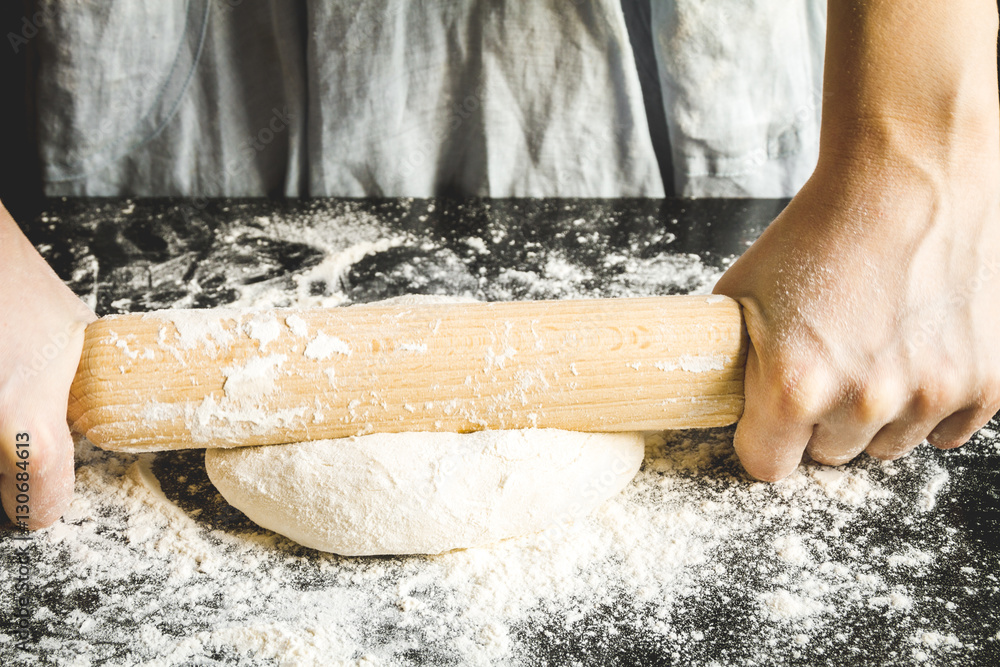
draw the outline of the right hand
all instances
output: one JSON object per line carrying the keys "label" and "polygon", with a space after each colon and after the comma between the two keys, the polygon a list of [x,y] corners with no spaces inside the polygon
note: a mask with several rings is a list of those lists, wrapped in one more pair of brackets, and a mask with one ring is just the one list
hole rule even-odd
{"label": "right hand", "polygon": [[733,443],[747,472],[758,479],[777,480],[793,472],[806,451],[815,462],[840,466],[863,452],[880,459],[895,459],[926,440],[940,449],[961,446],[1000,409],[1000,355],[995,342],[1000,325],[1000,198],[994,185],[1000,181],[1000,154],[983,151],[983,157],[957,160],[948,167],[921,162],[918,170],[887,151],[860,165],[824,163],[779,216],[720,280],[715,290],[741,302],[751,343],[746,362],[746,404]]}
{"label": "right hand", "polygon": [[17,525],[33,530],[51,525],[63,515],[72,499],[74,478],[73,444],[66,418],[68,395],[82,352],[85,326],[97,317],[60,279],[25,237],[7,211],[0,205],[0,367],[0,498],[7,516]]}

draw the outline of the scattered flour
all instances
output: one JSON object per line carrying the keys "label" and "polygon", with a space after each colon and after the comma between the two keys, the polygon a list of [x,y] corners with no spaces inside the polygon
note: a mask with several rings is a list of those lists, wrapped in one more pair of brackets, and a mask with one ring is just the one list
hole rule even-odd
{"label": "scattered flour", "polygon": [[281,333],[281,326],[274,315],[270,313],[263,313],[251,319],[244,327],[248,335],[259,342],[261,350],[264,350],[268,344],[278,338]]}
{"label": "scattered flour", "polygon": [[[340,306],[347,301],[338,287],[351,266],[366,256],[401,246],[407,242],[407,238],[399,236],[368,241],[362,241],[348,247],[332,252],[318,265],[304,273],[294,276],[296,291],[293,302],[303,307],[318,306]],[[244,298],[249,298],[254,303],[266,302],[276,296],[280,302],[289,302],[288,295],[282,291],[258,293],[248,289]],[[316,296],[312,292],[312,286],[318,284],[333,287],[332,294]]]}
{"label": "scattered flour", "polygon": [[[632,484],[584,519],[562,521],[538,534],[432,557],[346,558],[310,551],[257,527],[227,505],[209,484],[198,450],[138,455],[102,451],[78,440],[76,496],[63,521],[32,536],[33,578],[39,592],[32,622],[47,664],[440,665],[631,664],[642,661],[697,665],[836,664],[861,655],[871,664],[974,664],[975,648],[1000,641],[995,625],[982,632],[956,621],[956,609],[978,609],[984,623],[994,620],[997,578],[989,568],[955,568],[952,561],[971,547],[941,519],[943,494],[954,487],[939,458],[966,455],[960,450],[944,453],[925,447],[890,465],[863,458],[836,469],[807,464],[778,484],[755,483],[744,476],[732,449],[732,429],[647,435],[645,463]],[[697,255],[607,253],[585,270],[555,250],[528,248],[541,256],[534,269],[508,269],[478,284],[479,299],[649,295],[686,292],[709,294],[723,269],[706,265]],[[277,238],[298,238],[326,253],[322,262],[296,274],[240,286],[234,307],[337,306],[349,301],[342,282],[356,261],[414,241],[349,208],[331,223],[322,211],[306,224],[276,214],[258,223]],[[225,396],[183,409],[205,443],[237,424],[250,431],[263,419],[299,418],[304,414],[266,416],[241,409],[237,398],[271,390],[284,361],[274,355],[258,368],[230,365]],[[222,354],[232,339],[231,331],[174,311],[168,318],[178,330],[170,345]],[[485,227],[463,243],[470,257],[481,257],[488,243],[506,242],[503,225]],[[43,663],[26,653],[7,658],[8,637],[0,629],[0,664]],[[180,418],[177,407],[151,403],[146,410],[149,419]],[[264,347],[273,341],[274,327],[265,321],[249,333]],[[283,323],[297,338],[311,335],[303,319],[289,314]],[[312,349],[324,359],[347,353],[329,340]],[[13,578],[0,578],[0,599],[12,599]],[[580,246],[600,246],[579,220]],[[927,587],[931,574],[955,585]],[[992,451],[998,434],[982,432]],[[0,551],[6,569],[12,549]]]}
{"label": "scattered flour", "polygon": [[292,314],[285,317],[285,325],[290,329],[293,334],[298,337],[304,337],[308,336],[308,324],[298,315]]}
{"label": "scattered flour", "polygon": [[761,601],[772,616],[782,619],[797,619],[815,615],[828,610],[827,605],[817,598],[803,595],[797,595],[787,590],[779,589],[778,591],[761,594]]}
{"label": "scattered flour", "polygon": [[489,250],[485,242],[480,237],[468,237],[462,241],[467,245],[467,246],[479,254],[488,254]]}
{"label": "scattered flour", "polygon": [[933,648],[941,646],[957,647],[961,647],[962,643],[954,635],[946,634],[930,631],[919,632],[910,639],[914,643]]}
{"label": "scattered flour", "polygon": [[817,467],[812,469],[811,474],[822,490],[832,499],[855,506],[861,505],[874,499],[887,500],[890,495],[885,489],[880,489],[872,484],[870,476],[864,471],[849,472],[844,467]]}
{"label": "scattered flour", "polygon": [[320,332],[307,345],[304,352],[304,356],[309,359],[318,360],[325,360],[331,358],[334,354],[338,354],[348,356],[352,355],[352,349],[348,343],[339,338]]}
{"label": "scattered flour", "polygon": [[223,386],[226,398],[238,403],[245,403],[249,405],[258,403],[260,399],[273,393],[276,388],[275,382],[282,365],[287,360],[287,356],[282,354],[272,354],[265,357],[253,357],[247,363],[223,368],[223,375],[227,378]]}
{"label": "scattered flour", "polygon": [[894,591],[886,596],[879,596],[870,598],[869,603],[872,608],[878,608],[897,611],[910,609],[913,605],[913,600],[903,592],[898,591]]}
{"label": "scattered flour", "polygon": [[912,651],[912,658],[919,663],[936,662],[933,657],[933,653],[941,653],[950,654],[954,651],[963,648],[963,644],[956,636],[932,631],[923,631],[913,635],[909,640],[915,645]]}
{"label": "scattered flour", "polygon": [[923,511],[929,511],[933,509],[936,502],[936,498],[949,479],[949,475],[947,471],[942,470],[927,480],[926,486],[921,491],[919,506]]}
{"label": "scattered flour", "polygon": [[[793,651],[806,656],[819,636],[844,649],[879,650],[869,643],[872,614],[891,613],[893,629],[931,662],[964,652],[968,640],[943,626],[931,632],[926,621],[942,608],[939,589],[926,594],[915,579],[899,576],[876,547],[881,529],[871,526],[882,517],[920,521],[933,514],[912,507],[925,485],[918,480],[933,465],[933,453],[917,454],[894,464],[906,474],[886,476],[878,462],[863,459],[837,471],[846,478],[864,478],[854,489],[869,489],[865,504],[832,498],[809,465],[778,484],[748,482],[732,453],[732,429],[647,436],[645,464],[632,484],[585,519],[561,521],[539,534],[433,557],[344,558],[307,550],[259,528],[227,506],[209,484],[199,451],[136,456],[98,450],[82,439],[77,446],[77,495],[65,520],[36,535],[37,575],[50,595],[35,617],[62,638],[46,648],[53,662],[196,664],[210,656],[221,662],[247,664],[534,664],[548,642],[591,636],[602,646],[639,646],[696,665],[717,664],[714,651],[724,649],[728,664],[794,664]],[[907,548],[911,558],[933,564],[934,556],[918,543]],[[68,613],[82,596],[101,601],[85,614]],[[727,618],[740,619],[741,635],[717,634]],[[851,540],[837,540],[828,534],[834,523],[852,531]],[[588,653],[569,653],[560,662],[588,663]],[[723,646],[703,655],[698,646]],[[932,519],[923,531],[929,536],[936,530]],[[948,593],[961,603],[961,588]],[[12,584],[0,581],[0,595]]]}
{"label": "scattered flour", "polygon": [[[925,551],[919,550],[912,547],[907,547],[903,552],[890,555],[886,559],[886,563],[888,567],[893,569],[902,568],[919,568],[929,565],[933,560],[933,556]],[[923,490],[921,490],[921,497],[923,494]]]}
{"label": "scattered flour", "polygon": [[812,562],[808,551],[802,541],[801,535],[785,535],[775,540],[775,549],[778,555],[787,562],[802,566],[806,566]]}

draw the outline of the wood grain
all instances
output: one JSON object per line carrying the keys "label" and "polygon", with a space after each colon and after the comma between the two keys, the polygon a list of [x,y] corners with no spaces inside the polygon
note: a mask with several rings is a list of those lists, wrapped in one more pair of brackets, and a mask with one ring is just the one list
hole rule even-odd
{"label": "wood grain", "polygon": [[747,340],[737,302],[720,296],[672,296],[664,297],[524,302],[359,306],[331,309],[248,311],[176,311],[104,317],[88,327],[81,363],[70,394],[69,418],[73,428],[103,448],[132,451],[287,443],[376,432],[453,431],[547,427],[584,431],[655,430],[721,426],[738,420],[743,407],[743,377]]}

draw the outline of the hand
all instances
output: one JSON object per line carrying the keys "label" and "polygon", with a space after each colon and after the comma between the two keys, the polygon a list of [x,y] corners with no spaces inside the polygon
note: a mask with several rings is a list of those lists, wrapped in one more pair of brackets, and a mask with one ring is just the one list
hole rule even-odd
{"label": "hand", "polygon": [[924,439],[941,448],[960,446],[1000,408],[1000,178],[1000,120],[996,67],[997,7],[991,0],[829,0],[823,116],[819,163],[810,180],[760,238],[724,275],[715,290],[741,301],[751,342],[745,377],[746,408],[736,431],[735,448],[750,475],[772,481],[791,473],[806,451],[817,462],[841,465],[863,451],[885,460],[904,455]]}
{"label": "hand", "polygon": [[871,161],[831,160],[824,164],[762,236],[725,274],[715,289],[741,302],[751,342],[746,369],[746,407],[735,436],[735,448],[749,474],[764,480],[777,480],[794,471],[805,450],[817,462],[838,466],[864,451],[882,460],[902,456],[925,439],[941,448],[959,447],[1000,408],[1000,151],[954,160],[945,173],[905,159],[891,160],[883,147]]}
{"label": "hand", "polygon": [[19,516],[28,516],[23,526],[32,530],[50,525],[64,513],[72,499],[74,478],[73,445],[66,419],[69,388],[79,363],[86,324],[95,319],[94,313],[67,288],[26,239],[5,209],[0,205],[0,379],[0,497],[7,515],[17,524]]}

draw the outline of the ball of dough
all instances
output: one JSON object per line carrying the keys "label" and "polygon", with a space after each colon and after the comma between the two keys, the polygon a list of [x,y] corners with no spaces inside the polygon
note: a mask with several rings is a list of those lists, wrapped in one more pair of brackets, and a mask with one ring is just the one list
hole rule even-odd
{"label": "ball of dough", "polygon": [[468,434],[438,433],[373,434],[359,437],[283,445],[206,450],[206,466],[211,481],[230,504],[244,512],[254,522],[306,546],[343,555],[432,554],[489,543],[532,532],[585,515],[629,483],[643,462],[644,437],[637,433],[593,434],[547,429],[486,431]]}

